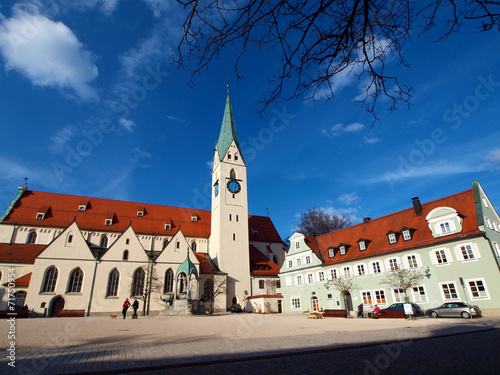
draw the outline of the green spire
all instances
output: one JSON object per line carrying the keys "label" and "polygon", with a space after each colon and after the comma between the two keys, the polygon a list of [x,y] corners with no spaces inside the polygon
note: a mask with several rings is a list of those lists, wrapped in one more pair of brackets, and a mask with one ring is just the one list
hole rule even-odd
{"label": "green spire", "polygon": [[216,147],[219,155],[219,159],[222,160],[226,154],[233,140],[234,140],[238,149],[241,158],[243,159],[237,133],[231,105],[230,97],[228,91],[226,102],[223,120],[219,137]]}

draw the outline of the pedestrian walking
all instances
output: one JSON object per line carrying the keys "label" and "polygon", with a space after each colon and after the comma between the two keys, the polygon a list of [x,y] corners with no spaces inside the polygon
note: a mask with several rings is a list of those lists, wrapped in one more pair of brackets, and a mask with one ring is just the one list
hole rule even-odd
{"label": "pedestrian walking", "polygon": [[358,318],[363,318],[363,305],[364,307],[363,303],[362,303],[358,305]]}
{"label": "pedestrian walking", "polygon": [[137,299],[135,299],[132,305],[133,311],[134,311],[133,314],[132,319],[136,319],[138,318],[137,313],[137,311],[139,307],[139,303]]}
{"label": "pedestrian walking", "polygon": [[126,314],[128,309],[131,305],[129,300],[127,297],[125,301],[123,304],[122,315],[123,313],[123,319],[127,318],[126,317]]}

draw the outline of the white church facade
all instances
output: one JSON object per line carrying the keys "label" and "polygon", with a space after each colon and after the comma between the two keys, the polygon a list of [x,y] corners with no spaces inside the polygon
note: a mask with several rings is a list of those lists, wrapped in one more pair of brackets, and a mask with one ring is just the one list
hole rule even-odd
{"label": "white church facade", "polygon": [[[285,257],[285,246],[269,217],[248,215],[246,167],[239,143],[230,100],[228,93],[220,134],[215,149],[212,179],[212,206],[211,211],[33,191],[21,186],[16,197],[0,220],[0,310],[5,311],[15,305],[16,311],[26,305],[40,315],[60,316],[67,312],[81,315],[110,314],[119,312],[125,299],[138,298],[145,313],[169,313],[180,307],[202,313],[209,308],[210,296],[216,295],[214,309],[219,312],[237,304],[248,311],[277,312],[282,308],[278,274]],[[274,308],[263,309],[264,304]]]}

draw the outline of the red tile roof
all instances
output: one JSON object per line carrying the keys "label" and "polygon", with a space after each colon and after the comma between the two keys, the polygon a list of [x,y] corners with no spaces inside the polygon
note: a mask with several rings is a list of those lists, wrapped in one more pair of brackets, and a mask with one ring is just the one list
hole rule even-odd
{"label": "red tile roof", "polygon": [[21,244],[11,244],[11,245],[3,243],[4,244],[0,244],[0,262],[12,263],[16,263],[20,262],[25,263],[35,263],[35,257],[47,246],[45,245]]}
{"label": "red tile roof", "polygon": [[204,253],[195,253],[200,265],[200,273],[213,274],[220,274],[224,273],[220,271],[218,267],[214,264],[211,258],[208,254]]}
{"label": "red tile roof", "polygon": [[[50,193],[26,190],[7,217],[2,222],[6,223],[44,227],[55,227],[66,228],[74,219],[81,229],[87,229],[117,232],[123,232],[131,223],[135,233],[162,234],[174,235],[181,225],[183,234],[188,237],[209,237],[211,230],[211,211],[141,203]],[[249,220],[249,227],[258,231],[258,236],[254,236],[250,230],[250,241],[282,242],[281,238],[275,228],[270,218],[250,215]],[[40,207],[51,207],[43,220],[35,220],[40,208]],[[137,217],[137,207],[144,207],[144,217]],[[77,210],[83,202],[88,202],[87,208],[84,212]],[[113,225],[105,226],[105,219],[110,218],[110,213],[113,220]],[[172,223],[171,230],[165,230],[165,223]],[[196,222],[191,220],[193,213],[198,217]]]}
{"label": "red tile roof", "polygon": [[[316,237],[326,265],[334,264],[386,253],[398,251],[423,246],[441,241],[445,241],[466,235],[481,233],[477,225],[473,189],[430,202],[422,204],[422,214],[417,216],[413,207],[408,209],[375,219],[326,234]],[[464,217],[462,232],[458,234],[435,239],[430,231],[426,217],[430,211],[438,207],[451,207]],[[401,235],[396,244],[389,245],[387,232],[399,232],[404,228],[414,229],[411,240],[405,241]],[[337,250],[333,258],[329,258],[328,249],[332,247],[338,248],[342,243],[350,246],[345,255],[341,255]],[[358,239],[369,240],[365,251],[359,251]]]}
{"label": "red tile roof", "polygon": [[[280,268],[276,263],[269,259],[263,254],[254,246],[250,244],[250,270],[254,275],[265,276],[275,276],[279,274]],[[264,270],[259,270],[257,266],[264,266],[268,269]]]}
{"label": "red tile roof", "polygon": [[[29,285],[32,273],[31,272],[27,274],[20,277],[15,280],[15,286],[19,287],[20,286],[28,287]],[[6,286],[10,283],[5,283],[4,286]]]}

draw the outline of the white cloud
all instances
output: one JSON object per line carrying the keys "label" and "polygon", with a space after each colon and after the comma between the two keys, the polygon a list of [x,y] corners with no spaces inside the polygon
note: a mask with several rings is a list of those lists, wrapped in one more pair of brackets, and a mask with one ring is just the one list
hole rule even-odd
{"label": "white cloud", "polygon": [[118,121],[127,131],[132,132],[134,127],[137,125],[132,121],[124,118],[120,118]]}
{"label": "white cloud", "polygon": [[[37,13],[29,13],[24,10],[14,8],[14,12],[12,17],[4,20],[0,25],[0,50],[5,63],[6,71],[14,70],[25,76],[35,85],[46,87],[54,87],[66,91],[73,91],[80,98],[84,100],[97,100],[97,92],[90,84],[98,75],[98,71],[94,62],[95,58],[78,40],[70,29],[61,22],[55,22]],[[37,11],[32,6],[31,11]]]}
{"label": "white cloud", "polygon": [[63,152],[66,144],[78,133],[77,128],[73,125],[67,125],[58,131],[58,133],[54,135],[50,138],[50,142],[48,147],[49,151],[53,154],[59,154]]}
{"label": "white cloud", "polygon": [[485,167],[488,167],[492,169],[500,169],[500,149],[494,149],[487,155],[485,159],[486,163]]}
{"label": "white cloud", "polygon": [[361,197],[357,196],[356,192],[351,192],[353,193],[345,194],[342,195],[336,200],[343,204],[347,205],[351,205],[352,204],[360,201],[360,198]]}
{"label": "white cloud", "polygon": [[329,130],[325,129],[322,129],[322,134],[323,134],[330,137],[336,137],[341,135],[344,133],[352,133],[360,131],[364,129],[364,125],[360,123],[356,122],[345,126],[340,123],[333,125]]}
{"label": "white cloud", "polygon": [[376,137],[364,137],[364,140],[366,144],[373,144],[377,143],[381,141],[380,138]]}

